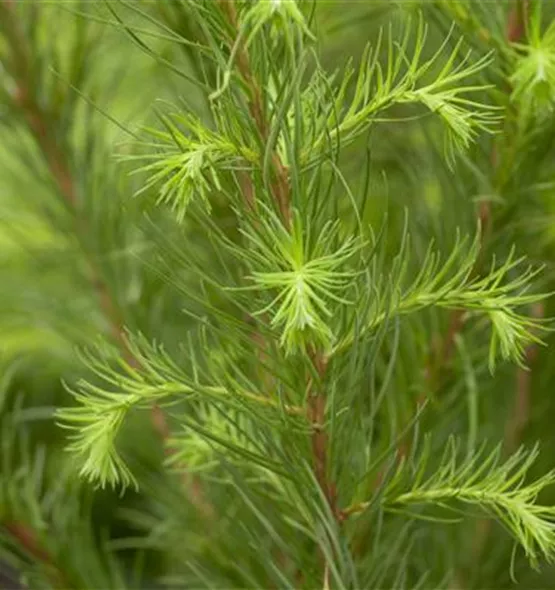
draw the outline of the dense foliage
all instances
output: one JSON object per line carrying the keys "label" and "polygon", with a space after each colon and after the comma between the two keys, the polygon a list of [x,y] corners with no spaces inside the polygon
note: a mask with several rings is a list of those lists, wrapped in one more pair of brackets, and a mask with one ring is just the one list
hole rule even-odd
{"label": "dense foliage", "polygon": [[555,586],[555,489],[552,312],[555,260],[555,116],[555,5],[537,0],[318,1],[314,0],[0,1],[0,561],[3,586],[38,588],[544,588]]}

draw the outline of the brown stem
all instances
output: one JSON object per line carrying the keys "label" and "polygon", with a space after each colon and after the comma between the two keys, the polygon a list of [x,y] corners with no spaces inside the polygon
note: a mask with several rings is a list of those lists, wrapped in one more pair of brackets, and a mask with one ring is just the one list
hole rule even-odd
{"label": "brown stem", "polygon": [[526,24],[528,21],[529,8],[530,0],[516,0],[515,6],[509,15],[507,24],[506,35],[508,41],[512,43],[520,41],[525,35]]}
{"label": "brown stem", "polygon": [[[336,519],[341,522],[340,513],[337,506],[337,492],[335,484],[329,477],[328,470],[328,435],[325,429],[325,414],[326,398],[319,390],[312,377],[308,380],[307,418],[312,426],[311,443],[314,472],[318,482]],[[313,352],[311,356],[320,382],[324,379],[327,367],[327,360],[321,353]]]}
{"label": "brown stem", "polygon": [[[322,353],[313,351],[310,355],[318,376],[318,384],[311,376],[308,381],[307,418],[312,427],[311,438],[311,444],[313,468],[316,479],[322,491],[336,522],[341,525],[345,516],[338,506],[337,497],[337,486],[329,474],[329,461],[328,452],[329,438],[325,426],[326,397],[320,389],[326,373],[328,360]],[[323,552],[319,555],[323,562],[324,575],[323,588],[329,588],[329,564]]]}
{"label": "brown stem", "polygon": [[[263,146],[268,141],[268,124],[266,118],[262,91],[252,71],[250,59],[246,48],[240,40],[237,50],[236,57],[237,68],[244,81],[249,93],[249,112],[255,123]],[[272,183],[271,190],[286,228],[290,228],[292,216],[291,211],[289,176],[288,169],[283,163],[278,153],[274,152],[272,156],[273,169],[275,177]],[[236,39],[239,34],[239,25],[237,11],[233,0],[218,0],[232,27]],[[253,195],[252,184],[250,188],[244,191],[246,195]],[[248,202],[253,199],[247,198]]]}
{"label": "brown stem", "polygon": [[38,542],[33,532],[20,523],[15,521],[7,521],[3,525],[10,533],[13,537],[17,538],[22,547],[29,553],[39,561],[50,564],[51,560],[50,554]]}
{"label": "brown stem", "polygon": [[[328,435],[325,429],[325,414],[326,398],[318,389],[312,377],[308,380],[307,418],[312,426],[311,441],[314,474],[321,489],[337,522],[341,524],[342,516],[337,504],[337,492],[335,484],[328,476]],[[237,68],[249,91],[249,111],[255,123],[263,145],[268,141],[268,124],[266,120],[262,91],[253,74],[247,49],[242,45],[237,48]],[[292,219],[289,174],[278,153],[274,151],[272,158],[274,177],[271,188],[272,194],[279,210],[285,227],[290,230]],[[238,15],[233,0],[220,0],[220,5],[227,16],[236,37],[239,33]],[[325,376],[327,365],[327,358],[320,352],[312,351],[310,356],[318,375],[318,379],[321,383]],[[255,207],[252,184],[249,178],[248,182],[243,181],[243,190],[247,202],[251,207]],[[324,562],[324,586],[329,587],[329,565]],[[255,340],[260,343],[260,337],[256,335]]]}
{"label": "brown stem", "polygon": [[[249,103],[249,112],[254,120],[263,145],[267,139],[268,126],[265,118],[262,93],[261,89],[254,76],[250,64],[250,60],[246,49],[242,44],[237,51],[237,68],[246,85],[250,96]],[[272,160],[277,177],[272,186],[272,193],[287,228],[290,227],[289,196],[289,182],[287,170],[283,165],[277,153],[273,153]],[[256,211],[257,205],[253,183],[248,173],[243,173],[238,176],[243,196],[250,210]],[[233,31],[232,44],[239,35],[239,24],[236,8],[232,0],[219,0],[220,7],[227,17]],[[255,332],[253,337],[258,353],[258,357],[262,363],[267,356],[267,345],[264,339],[259,333]],[[253,319],[248,317],[248,321]]]}

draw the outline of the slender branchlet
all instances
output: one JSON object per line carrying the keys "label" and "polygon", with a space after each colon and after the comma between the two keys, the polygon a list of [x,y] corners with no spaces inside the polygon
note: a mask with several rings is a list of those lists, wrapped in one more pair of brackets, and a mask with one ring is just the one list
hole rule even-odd
{"label": "slender branchlet", "polygon": [[317,384],[311,376],[308,381],[307,417],[313,429],[311,440],[314,467],[314,471],[318,482],[329,504],[331,510],[338,522],[341,520],[337,502],[337,492],[336,485],[329,475],[329,463],[328,452],[329,440],[325,425],[326,419],[326,397],[320,390],[325,379],[328,360],[322,352],[313,352],[311,356],[318,378]]}

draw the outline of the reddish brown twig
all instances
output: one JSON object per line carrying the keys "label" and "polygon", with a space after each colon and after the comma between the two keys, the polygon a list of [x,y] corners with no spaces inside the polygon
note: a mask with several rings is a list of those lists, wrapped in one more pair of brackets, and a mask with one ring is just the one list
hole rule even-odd
{"label": "reddish brown twig", "polygon": [[47,550],[42,547],[38,542],[35,536],[25,527],[21,523],[13,521],[6,521],[3,525],[5,529],[9,531],[11,535],[19,541],[21,546],[31,555],[39,561],[46,563],[51,563],[51,558]]}
{"label": "reddish brown twig", "polygon": [[[335,486],[328,478],[328,464],[327,456],[328,438],[325,429],[325,398],[315,385],[313,379],[308,381],[307,417],[313,427],[313,431],[311,439],[315,475],[334,514],[339,521],[339,514],[336,504],[336,493]],[[266,118],[262,91],[251,69],[250,60],[247,50],[244,46],[238,46],[236,53],[237,69],[244,81],[249,93],[249,109],[263,143],[268,140],[268,124]],[[275,177],[271,187],[272,193],[286,227],[290,229],[291,221],[291,198],[288,171],[277,152],[273,152],[272,161]],[[232,0],[220,0],[220,4],[232,27],[236,39],[239,33],[239,26],[236,8]],[[325,376],[327,361],[324,355],[318,352],[312,351],[311,358],[321,381]],[[252,184],[247,193],[247,202],[252,198]]]}
{"label": "reddish brown twig", "polygon": [[[249,111],[256,125],[263,146],[268,141],[268,124],[266,118],[262,90],[253,73],[248,52],[240,40],[240,45],[237,49],[236,54],[237,69],[242,78],[249,92]],[[282,220],[286,228],[290,228],[292,215],[291,211],[289,177],[288,169],[283,163],[278,153],[274,152],[272,156],[272,160],[274,177],[271,188],[273,196],[281,215]],[[239,25],[237,11],[233,0],[219,0],[220,5],[227,17],[232,28],[234,37],[233,43],[239,35]],[[255,207],[252,184],[249,179],[250,186],[245,186],[244,192],[250,205]]]}
{"label": "reddish brown twig", "polygon": [[308,379],[307,418],[312,426],[311,445],[312,449],[314,473],[323,493],[336,520],[340,523],[343,519],[337,504],[337,491],[335,483],[329,478],[328,451],[328,435],[326,431],[325,424],[326,398],[320,389],[326,373],[328,360],[322,353],[312,351],[311,357],[318,376],[319,384],[312,377]]}
{"label": "reddish brown twig", "polygon": [[[310,355],[318,378],[309,377],[307,385],[307,418],[312,427],[311,440],[312,459],[314,474],[331,512],[337,523],[340,527],[345,519],[345,515],[338,505],[337,488],[329,473],[329,438],[326,428],[326,397],[321,389],[327,371],[328,359],[320,352],[312,351]],[[328,560],[322,551],[320,555],[323,565],[323,588],[329,588],[330,570]]]}
{"label": "reddish brown twig", "polygon": [[[249,94],[249,101],[248,105],[249,111],[255,123],[262,145],[268,140],[268,124],[266,118],[262,91],[253,73],[247,48],[241,44],[237,49],[236,56],[237,69],[244,82]],[[285,227],[289,229],[291,224],[290,193],[288,171],[275,151],[272,155],[272,163],[275,177],[271,187],[272,195],[276,203]],[[229,44],[232,46],[239,41],[239,24],[237,11],[233,0],[219,0],[219,4],[231,27],[232,33]],[[243,196],[249,208],[254,212],[258,208],[253,183],[248,173],[244,172],[238,176]],[[262,363],[267,357],[267,344],[264,339],[259,333],[255,332],[252,337],[257,347],[259,358]]]}
{"label": "reddish brown twig", "polygon": [[516,0],[515,6],[509,15],[507,24],[506,35],[508,42],[512,43],[520,41],[524,37],[526,30],[526,26],[528,19],[530,4],[529,0]]}

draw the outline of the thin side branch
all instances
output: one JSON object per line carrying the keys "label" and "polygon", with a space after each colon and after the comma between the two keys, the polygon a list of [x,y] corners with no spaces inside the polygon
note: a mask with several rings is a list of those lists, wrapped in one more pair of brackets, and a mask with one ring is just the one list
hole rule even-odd
{"label": "thin side branch", "polygon": [[[454,311],[450,318],[448,331],[436,350],[433,363],[427,367],[426,374],[427,383],[437,390],[441,374],[450,364],[454,350],[455,339],[464,326],[464,316],[462,311]],[[529,9],[529,0],[516,0],[515,5],[508,18],[506,34],[509,43],[517,42],[524,36]],[[476,271],[481,265],[485,248],[492,230],[492,216],[491,205],[488,201],[484,201],[480,205],[477,215],[481,230],[481,240],[479,254],[476,265]],[[500,167],[499,154],[495,144],[490,155],[491,166],[495,171]]]}

